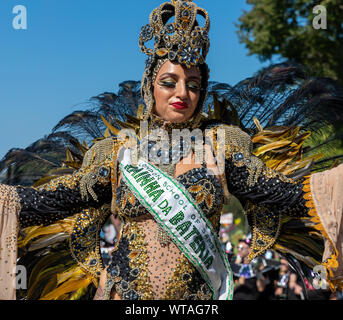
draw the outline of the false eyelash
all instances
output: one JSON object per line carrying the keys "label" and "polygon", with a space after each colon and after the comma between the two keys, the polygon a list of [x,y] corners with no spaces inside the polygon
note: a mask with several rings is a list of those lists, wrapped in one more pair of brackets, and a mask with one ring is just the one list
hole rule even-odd
{"label": "false eyelash", "polygon": [[[164,86],[169,88],[173,88],[176,86],[174,85],[176,84],[172,83],[160,82],[162,83],[158,83],[162,86]],[[189,87],[189,86],[187,87],[191,90],[198,91],[202,91],[202,89],[201,88],[193,87]]]}
{"label": "false eyelash", "polygon": [[160,85],[170,88],[174,88],[175,87],[175,83],[173,83],[161,82]]}

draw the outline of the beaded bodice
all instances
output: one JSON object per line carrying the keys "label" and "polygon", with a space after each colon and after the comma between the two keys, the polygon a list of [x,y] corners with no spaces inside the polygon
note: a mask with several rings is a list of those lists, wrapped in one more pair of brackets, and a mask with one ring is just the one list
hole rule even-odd
{"label": "beaded bodice", "polygon": [[[206,167],[194,168],[183,174],[178,176],[176,180],[184,186],[202,210],[205,215],[209,218],[215,215],[221,208],[222,203],[223,191],[218,178],[208,173]],[[130,190],[126,185],[122,179],[116,192],[117,194],[116,199],[119,212],[123,219],[127,218],[131,219],[149,214],[143,205],[138,201]]]}

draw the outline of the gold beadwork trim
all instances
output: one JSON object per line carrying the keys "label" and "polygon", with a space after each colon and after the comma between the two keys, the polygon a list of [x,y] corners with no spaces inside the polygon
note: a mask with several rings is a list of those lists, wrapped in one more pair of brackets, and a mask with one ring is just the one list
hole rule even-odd
{"label": "gold beadwork trim", "polygon": [[[84,271],[91,276],[94,284],[97,284],[100,276],[97,274],[102,272],[103,268],[100,250],[100,231],[103,224],[108,217],[109,213],[108,206],[104,206],[99,209],[94,209],[92,208],[84,210],[85,211],[77,216],[81,218],[81,215],[87,214],[91,216],[91,219],[85,224],[80,225],[79,220],[77,218],[74,220],[72,233],[74,233],[78,230],[81,231],[81,228],[88,227],[91,225],[96,225],[96,236],[94,240],[90,235],[90,239],[84,239],[84,234],[80,238],[79,243],[83,241],[89,241],[89,248],[91,249],[82,253],[78,252],[74,252],[72,240],[71,235],[69,238],[69,244],[71,255],[78,265]],[[94,267],[89,264],[92,259],[96,259],[97,263]]]}
{"label": "gold beadwork trim", "polygon": [[[169,282],[166,288],[164,295],[164,300],[179,300],[185,298],[182,296],[187,295],[188,283],[192,280],[190,276],[187,282],[183,279],[183,275],[187,274],[191,275],[195,270],[193,266],[189,262],[187,258],[183,255],[177,259],[177,263],[178,262],[173,274],[171,278],[169,278]],[[180,298],[180,294],[182,295]]]}
{"label": "gold beadwork trim", "polygon": [[[251,251],[248,257],[250,261],[267,251],[268,249],[272,248],[276,241],[280,233],[282,216],[279,214],[277,217],[277,224],[276,228],[275,235],[269,235],[262,230],[258,227],[259,223],[256,218],[256,214],[259,212],[263,212],[267,210],[267,209],[250,204],[250,209],[252,216],[253,220],[253,224],[252,229],[253,229],[252,236]],[[258,240],[262,240],[266,245],[258,245]]]}
{"label": "gold beadwork trim", "polygon": [[[139,293],[141,300],[154,300],[154,296],[150,282],[148,266],[149,261],[147,253],[147,250],[144,233],[141,227],[137,223],[133,222],[128,222],[125,227],[126,230],[123,232],[129,241],[129,248],[131,253],[138,253],[131,256],[129,264],[131,270],[138,269],[140,274],[135,282],[135,290]],[[130,240],[133,235],[134,239]]]}
{"label": "gold beadwork trim", "polygon": [[114,143],[112,154],[110,166],[111,168],[111,179],[110,177],[112,188],[112,194],[111,211],[113,214],[116,213],[117,209],[116,198],[116,192],[118,185],[117,186],[118,178],[118,154],[120,150],[120,149],[125,143],[125,141],[118,141],[115,145]]}

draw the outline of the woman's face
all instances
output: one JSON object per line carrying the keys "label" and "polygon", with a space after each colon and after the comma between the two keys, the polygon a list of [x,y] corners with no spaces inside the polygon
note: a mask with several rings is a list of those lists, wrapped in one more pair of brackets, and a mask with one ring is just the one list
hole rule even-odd
{"label": "woman's face", "polygon": [[156,115],[160,117],[166,121],[178,123],[188,120],[192,117],[199,101],[201,85],[201,78],[200,71],[195,67],[188,69],[178,63],[174,63],[168,60],[163,65],[160,69],[156,77],[154,84],[154,93],[155,103],[153,111]]}
{"label": "woman's face", "polygon": [[247,257],[249,254],[250,250],[249,245],[243,242],[240,242],[237,248],[238,250],[238,255],[243,258]]}

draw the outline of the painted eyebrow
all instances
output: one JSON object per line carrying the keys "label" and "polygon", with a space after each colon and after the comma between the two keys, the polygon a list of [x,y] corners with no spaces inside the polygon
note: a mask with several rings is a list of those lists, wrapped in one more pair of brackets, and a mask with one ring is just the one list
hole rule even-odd
{"label": "painted eyebrow", "polygon": [[[172,73],[165,73],[161,75],[160,78],[169,76],[170,77],[177,78],[178,76],[176,74]],[[201,77],[195,76],[191,76],[186,79],[187,80],[197,80],[201,81]]]}

